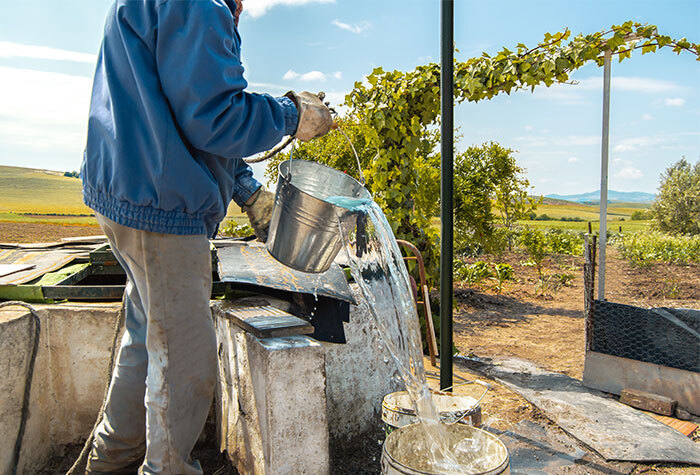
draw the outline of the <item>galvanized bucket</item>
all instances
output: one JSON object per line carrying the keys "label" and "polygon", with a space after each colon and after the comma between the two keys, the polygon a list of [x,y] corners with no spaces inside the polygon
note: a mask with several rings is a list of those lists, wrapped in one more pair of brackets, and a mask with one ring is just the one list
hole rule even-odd
{"label": "galvanized bucket", "polygon": [[[447,424],[458,423],[479,427],[481,426],[482,413],[479,401],[471,397],[442,392],[431,392],[433,401],[440,415],[440,421]],[[387,435],[399,428],[418,422],[412,401],[407,391],[401,391],[387,394],[382,400],[382,419],[386,426],[385,430]]]}
{"label": "galvanized bucket", "polygon": [[[465,475],[510,475],[509,455],[506,447],[497,437],[483,430],[468,425],[458,424],[444,424],[449,444],[453,447],[465,441],[474,442],[475,449],[471,451],[456,450],[451,453],[461,465],[471,466],[472,470],[464,471]],[[412,424],[393,431],[386,439],[383,446],[381,459],[382,475],[440,475],[439,471],[432,469],[425,452],[419,447],[419,441],[424,438],[423,433],[424,429],[421,424]]]}
{"label": "galvanized bucket", "polygon": [[327,271],[343,245],[338,223],[349,235],[363,218],[352,212],[325,201],[327,198],[341,196],[346,197],[371,199],[370,193],[355,179],[344,173],[319,163],[305,160],[292,159],[282,162],[279,166],[279,175],[274,206],[268,235],[267,248],[272,256],[287,266],[300,271],[317,273]]}

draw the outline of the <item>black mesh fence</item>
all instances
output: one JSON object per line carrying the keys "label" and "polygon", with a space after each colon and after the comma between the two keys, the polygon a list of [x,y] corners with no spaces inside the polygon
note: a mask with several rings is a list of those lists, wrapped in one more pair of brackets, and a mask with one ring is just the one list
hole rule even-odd
{"label": "black mesh fence", "polygon": [[594,300],[589,326],[591,350],[612,355],[700,373],[700,310],[663,308],[647,309],[604,301]]}

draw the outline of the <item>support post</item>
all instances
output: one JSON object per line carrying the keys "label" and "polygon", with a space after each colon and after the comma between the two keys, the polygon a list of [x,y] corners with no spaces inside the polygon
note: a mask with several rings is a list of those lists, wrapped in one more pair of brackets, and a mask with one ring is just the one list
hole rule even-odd
{"label": "support post", "polygon": [[453,291],[453,161],[454,118],[453,116],[454,92],[453,76],[454,62],[454,0],[442,0],[441,5],[441,147],[441,245],[440,268],[440,319],[441,323],[440,336],[440,389],[450,388],[453,384],[453,309],[452,305]]}
{"label": "support post", "polygon": [[601,175],[600,198],[599,257],[599,265],[598,300],[605,300],[605,268],[606,254],[607,232],[607,213],[608,191],[608,172],[609,150],[609,121],[610,99],[611,67],[611,51],[606,49],[604,59],[604,76],[603,99],[602,139],[601,154]]}

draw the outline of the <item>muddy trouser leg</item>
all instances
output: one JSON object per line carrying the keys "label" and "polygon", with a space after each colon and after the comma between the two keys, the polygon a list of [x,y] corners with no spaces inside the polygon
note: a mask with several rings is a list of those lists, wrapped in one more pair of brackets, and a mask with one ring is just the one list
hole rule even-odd
{"label": "muddy trouser leg", "polygon": [[[124,227],[98,215],[98,221],[107,235],[115,254],[122,264],[133,287],[134,298],[128,295],[134,309],[138,310],[136,294],[141,305],[143,324],[139,324],[139,311],[132,312],[131,324],[127,310],[127,332],[124,337],[104,419],[97,431],[88,469],[94,471],[115,471],[143,455],[143,439],[145,434],[145,458],[140,473],[202,474],[199,463],[191,460],[190,453],[206,421],[213,394],[216,375],[216,342],[209,305],[212,280],[209,242],[205,235],[183,236],[147,232]],[[122,359],[137,354],[142,358],[137,366],[121,366]],[[144,350],[137,348],[144,345],[147,370],[143,369]]]}

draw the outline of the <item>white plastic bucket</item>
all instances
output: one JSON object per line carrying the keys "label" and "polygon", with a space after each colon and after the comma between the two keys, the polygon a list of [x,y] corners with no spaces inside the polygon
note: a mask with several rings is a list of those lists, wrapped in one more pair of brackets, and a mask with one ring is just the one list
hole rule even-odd
{"label": "white plastic bucket", "polygon": [[[478,401],[472,397],[443,392],[431,391],[432,397],[440,415],[440,422],[448,424],[457,423],[480,427],[482,415],[480,406]],[[382,419],[386,426],[387,435],[397,428],[402,427],[419,422],[410,397],[406,391],[400,391],[385,395],[382,404]]]}
{"label": "white plastic bucket", "polygon": [[[455,451],[451,453],[460,464],[472,467],[466,471],[465,475],[510,475],[509,455],[506,447],[497,437],[481,429],[462,424],[445,424],[445,428],[448,440],[451,446],[456,446],[465,440],[472,441],[477,448],[470,451]],[[413,424],[397,429],[389,434],[383,445],[381,460],[382,474],[387,475],[442,475],[433,468],[432,470],[425,451],[420,449],[420,440],[424,438],[424,429],[421,424]]]}

